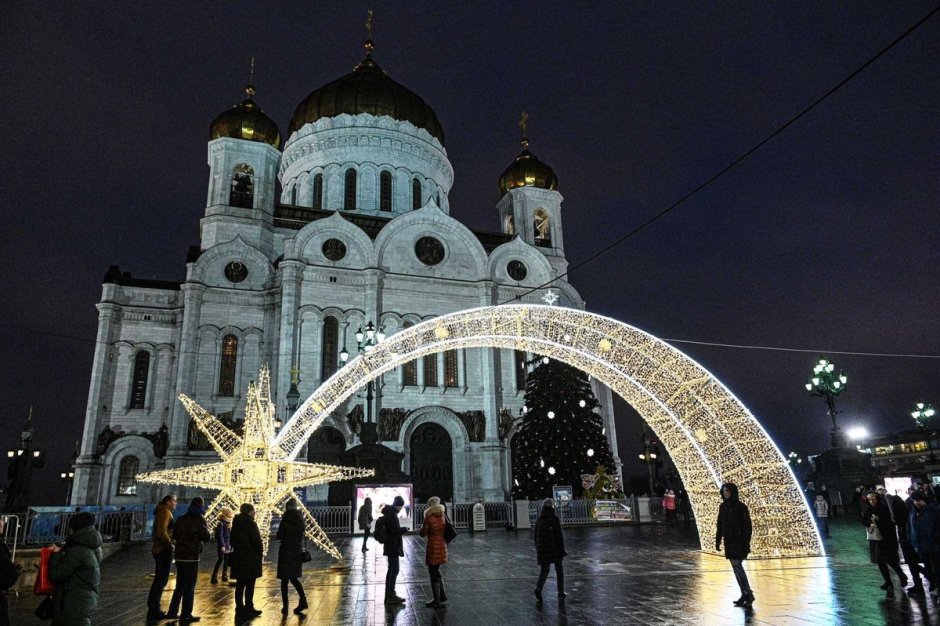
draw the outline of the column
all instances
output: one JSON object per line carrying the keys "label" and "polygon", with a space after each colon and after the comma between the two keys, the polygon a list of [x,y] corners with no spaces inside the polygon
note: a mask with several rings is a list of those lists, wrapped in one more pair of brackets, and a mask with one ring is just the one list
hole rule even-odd
{"label": "column", "polygon": [[[201,313],[202,299],[207,287],[193,283],[186,283],[181,286],[184,306],[179,345],[179,357],[175,388],[178,392],[190,395],[194,394],[195,373],[198,347],[197,336]],[[176,467],[183,464],[188,455],[187,442],[189,416],[181,402],[172,402],[168,427],[170,432],[170,444],[166,459],[167,468]]]}
{"label": "column", "polygon": [[279,267],[281,273],[280,334],[278,338],[278,351],[276,359],[276,371],[272,373],[275,382],[276,396],[279,399],[285,398],[290,386],[289,372],[297,358],[295,351],[295,336],[297,332],[296,328],[304,264],[298,261],[283,261]]}

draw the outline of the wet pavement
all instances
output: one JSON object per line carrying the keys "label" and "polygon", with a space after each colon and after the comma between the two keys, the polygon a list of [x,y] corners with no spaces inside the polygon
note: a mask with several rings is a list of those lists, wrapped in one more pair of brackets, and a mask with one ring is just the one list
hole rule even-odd
{"label": "wet pavement", "polygon": [[[605,624],[901,624],[940,623],[940,609],[930,601],[908,599],[896,582],[895,599],[886,598],[878,568],[868,563],[864,528],[846,521],[833,525],[828,557],[749,561],[745,564],[757,599],[751,612],[734,607],[731,602],[740,595],[727,560],[699,552],[695,532],[682,526],[609,527],[565,529],[570,556],[565,561],[567,600],[558,601],[553,573],[546,582],[543,603],[537,603],[532,592],[538,572],[530,533],[494,530],[474,535],[463,533],[451,544],[449,563],[442,568],[449,598],[446,610],[425,608],[431,590],[423,560],[423,539],[408,535],[396,590],[408,600],[404,607],[390,608],[383,604],[386,563],[377,544],[363,556],[360,539],[337,538],[351,568],[333,571],[330,558],[319,552],[305,568],[303,580],[310,607],[303,618],[292,614],[282,621],[279,582],[272,562],[256,585],[255,604],[264,614],[248,623],[257,626],[272,624],[452,624],[456,625]],[[103,562],[101,597],[94,625],[144,624],[152,563],[148,546],[129,546]],[[208,583],[215,551],[202,559],[194,613],[203,617],[201,624],[234,624],[233,589]],[[38,599],[26,596],[11,602],[12,624],[38,623],[31,613]],[[172,579],[162,602],[165,611],[173,584]],[[272,542],[271,555],[276,556],[278,543]]]}

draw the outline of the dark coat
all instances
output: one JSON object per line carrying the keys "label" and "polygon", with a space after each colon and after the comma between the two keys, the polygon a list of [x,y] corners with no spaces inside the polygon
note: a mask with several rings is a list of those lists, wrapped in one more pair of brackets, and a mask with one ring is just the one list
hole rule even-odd
{"label": "dark coat", "polygon": [[56,585],[53,597],[54,611],[53,626],[90,626],[92,614],[97,606],[100,583],[100,564],[103,558],[101,547],[103,538],[94,527],[90,526],[73,532],[68,538],[62,550],[51,556],[49,566],[50,580]]}
{"label": "dark coat", "polygon": [[535,525],[534,538],[537,556],[537,564],[542,565],[558,562],[568,555],[560,522],[553,507],[543,506]]}
{"label": "dark coat", "polygon": [[370,528],[373,521],[372,511],[371,506],[364,504],[359,508],[357,519],[359,529],[364,531]]}
{"label": "dark coat", "polygon": [[918,555],[922,556],[933,555],[940,553],[940,510],[934,505],[928,504],[922,509],[914,508],[909,517],[908,535],[911,543]]}
{"label": "dark coat", "polygon": [[233,550],[229,557],[231,572],[231,576],[237,580],[259,579],[262,573],[262,562],[263,544],[259,529],[253,518],[244,514],[237,514],[233,520],[230,541]]}
{"label": "dark coat", "polygon": [[13,564],[9,550],[4,543],[0,540],[0,626],[10,626],[7,598],[5,592],[15,584],[20,574],[20,570]]}
{"label": "dark coat", "polygon": [[908,530],[909,512],[904,502],[900,497],[892,495],[887,495],[886,498],[890,511],[892,517],[892,521],[895,525],[897,529],[897,533],[899,542],[904,543],[908,543]]}
{"label": "dark coat", "polygon": [[173,529],[173,540],[175,547],[175,561],[180,562],[198,562],[203,548],[203,543],[211,540],[211,535],[206,521],[200,511],[191,509],[177,520]]}
{"label": "dark coat", "polygon": [[281,542],[278,551],[277,578],[282,579],[298,578],[302,576],[302,566],[301,555],[303,548],[305,522],[299,510],[295,509],[285,511],[279,526],[276,537]]}
{"label": "dark coat", "polygon": [[892,520],[891,510],[883,497],[879,495],[877,505],[873,506],[869,504],[864,510],[862,515],[863,523],[866,528],[872,524],[876,525],[882,536],[882,540],[877,541],[869,540],[870,558],[873,563],[880,562],[891,563],[899,561],[898,550],[899,546],[897,528]]}
{"label": "dark coat", "polygon": [[445,524],[444,514],[445,510],[442,505],[434,505],[427,508],[420,532],[420,536],[427,538],[426,553],[426,565],[440,565],[447,563],[447,544],[444,538]]}
{"label": "dark coat", "polygon": [[722,486],[722,492],[726,486],[731,489],[731,498],[723,499],[719,507],[716,534],[716,550],[720,550],[722,542],[724,545],[724,552],[727,559],[732,560],[746,559],[750,552],[750,545],[752,533],[752,524],[748,507],[739,500],[737,486],[732,483],[728,483]]}
{"label": "dark coat", "polygon": [[404,556],[403,547],[403,531],[399,523],[397,507],[387,505],[382,510],[382,516],[384,520],[386,537],[383,546],[383,554],[386,556]]}

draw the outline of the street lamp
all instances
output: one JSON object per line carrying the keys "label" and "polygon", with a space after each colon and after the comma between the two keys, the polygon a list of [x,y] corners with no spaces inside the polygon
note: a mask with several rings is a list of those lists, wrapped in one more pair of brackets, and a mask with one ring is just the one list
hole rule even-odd
{"label": "street lamp", "polygon": [[68,506],[70,499],[72,487],[74,479],[74,471],[70,471],[66,472],[62,472],[60,475],[60,479],[63,484],[67,484],[66,506]]}
{"label": "street lamp", "polygon": [[[357,353],[362,356],[367,354],[386,338],[381,329],[376,330],[374,323],[370,320],[367,324],[364,332],[362,327],[358,328],[355,334]],[[360,437],[363,442],[372,444],[378,442],[377,427],[372,419],[373,405],[375,394],[375,384],[374,379],[367,382],[366,411],[366,422],[362,425]],[[344,346],[340,354],[340,359],[343,365],[347,364],[350,354]]]}
{"label": "street lamp", "polygon": [[651,438],[644,425],[642,439],[644,452],[638,455],[640,460],[646,463],[648,471],[649,487],[649,496],[655,496],[654,471],[654,466],[658,468],[658,463],[657,459],[659,452],[659,443]]}
{"label": "street lamp", "polygon": [[45,461],[45,452],[33,447],[31,415],[33,407],[31,407],[25,424],[21,432],[19,446],[8,449],[8,476],[11,480],[7,498],[3,510],[8,513],[16,513],[27,509],[29,504],[28,498],[33,469],[43,468]]}
{"label": "street lamp", "polygon": [[916,422],[918,427],[923,430],[926,430],[928,423],[935,414],[935,410],[930,403],[917,403],[915,406],[915,410],[911,412],[911,415]]}
{"label": "street lamp", "polygon": [[794,474],[802,463],[802,459],[797,452],[791,451],[788,455],[788,462],[794,472]]}
{"label": "street lamp", "polygon": [[835,364],[822,357],[813,368],[813,375],[805,382],[805,387],[811,396],[825,397],[828,409],[828,414],[832,422],[831,441],[831,447],[842,447],[845,443],[841,429],[837,425],[836,416],[838,412],[835,407],[835,398],[846,390],[847,384],[847,376],[840,371],[838,375],[835,374]]}

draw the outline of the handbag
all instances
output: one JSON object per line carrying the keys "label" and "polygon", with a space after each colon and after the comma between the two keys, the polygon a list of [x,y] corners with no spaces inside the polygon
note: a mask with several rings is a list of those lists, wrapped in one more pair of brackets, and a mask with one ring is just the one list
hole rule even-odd
{"label": "handbag", "polygon": [[44,621],[53,619],[54,615],[54,604],[51,596],[46,596],[44,600],[38,605],[33,614],[39,619]]}
{"label": "handbag", "polygon": [[49,576],[49,565],[51,556],[54,552],[52,548],[46,547],[40,549],[40,559],[34,586],[34,594],[49,596],[53,594],[55,587]]}
{"label": "handbag", "polygon": [[879,541],[883,541],[883,536],[880,530],[875,523],[869,525],[866,529],[867,540]]}
{"label": "handbag", "polygon": [[443,536],[446,543],[451,543],[457,536],[457,532],[453,524],[445,516],[445,523]]}
{"label": "handbag", "polygon": [[312,556],[308,549],[307,550],[306,540],[304,540],[304,546],[301,555],[300,559],[302,563],[310,562],[312,560]]}

